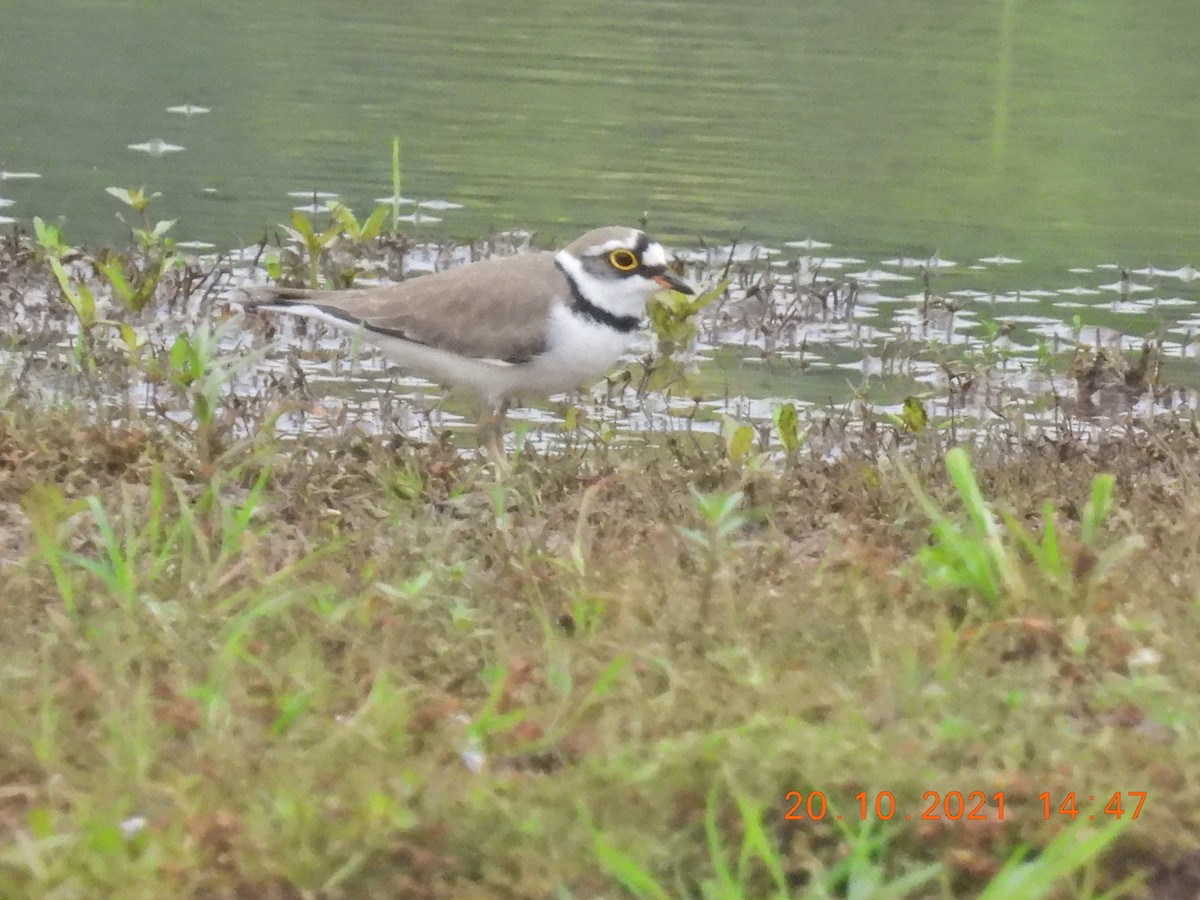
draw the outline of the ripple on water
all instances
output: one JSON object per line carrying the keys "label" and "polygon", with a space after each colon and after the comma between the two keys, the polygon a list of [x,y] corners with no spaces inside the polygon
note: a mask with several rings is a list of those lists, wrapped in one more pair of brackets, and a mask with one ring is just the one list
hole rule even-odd
{"label": "ripple on water", "polygon": [[1102,305],[1107,312],[1128,315],[1140,315],[1145,313],[1148,309],[1139,301],[1116,300]]}
{"label": "ripple on water", "polygon": [[1175,278],[1189,283],[1196,280],[1200,272],[1188,264],[1187,266],[1170,270],[1153,267],[1154,266],[1132,270],[1134,274],[1144,275],[1150,277],[1166,277]]}
{"label": "ripple on water", "polygon": [[396,221],[401,221],[417,225],[438,223],[443,220],[439,217],[425,215],[418,212],[409,215],[398,217]]}
{"label": "ripple on water", "polygon": [[852,273],[848,277],[854,278],[867,284],[875,284],[889,282],[898,282],[913,281],[913,276],[888,271],[881,269],[870,269]]}
{"label": "ripple on water", "polygon": [[1170,297],[1168,298],[1152,298],[1140,301],[1147,309],[1154,309],[1160,307],[1175,307],[1196,306],[1196,300],[1178,297]]}
{"label": "ripple on water", "polygon": [[1077,342],[1084,345],[1101,346],[1130,351],[1140,348],[1144,339],[1135,335],[1127,335],[1123,332],[1104,326],[1084,325],[1077,332],[1073,326],[1062,322],[1054,321],[1050,323],[1034,326],[1029,330],[1033,333],[1065,341]]}
{"label": "ripple on water", "polygon": [[1152,286],[1125,280],[1121,280],[1116,282],[1099,285],[1100,289],[1122,294],[1139,293],[1146,293],[1153,290]]}
{"label": "ripple on water", "polygon": [[1050,317],[1032,314],[1007,314],[995,316],[996,321],[1018,324],[1043,325],[1062,325],[1061,320]]}
{"label": "ripple on water", "polygon": [[944,260],[936,255],[931,257],[919,258],[901,257],[883,260],[880,265],[904,268],[937,269],[957,267],[958,263],[951,260]]}
{"label": "ripple on water", "polygon": [[156,138],[143,142],[130,144],[126,145],[128,149],[154,156],[160,157],[168,154],[182,152],[185,148],[180,145],[170,143],[161,138]]}

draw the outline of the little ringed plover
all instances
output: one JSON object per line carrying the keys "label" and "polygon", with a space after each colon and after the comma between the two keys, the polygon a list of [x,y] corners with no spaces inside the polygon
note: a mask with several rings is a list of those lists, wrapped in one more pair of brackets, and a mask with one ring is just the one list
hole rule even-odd
{"label": "little ringed plover", "polygon": [[511,399],[523,395],[547,395],[581,387],[605,373],[629,347],[652,295],[666,288],[692,295],[693,289],[667,271],[667,254],[661,245],[637,229],[612,226],[591,230],[561,250],[489,259],[390,285],[337,291],[317,291],[273,286],[250,291],[247,307],[314,318],[363,337],[399,366],[443,384],[468,388],[485,403],[497,428]]}

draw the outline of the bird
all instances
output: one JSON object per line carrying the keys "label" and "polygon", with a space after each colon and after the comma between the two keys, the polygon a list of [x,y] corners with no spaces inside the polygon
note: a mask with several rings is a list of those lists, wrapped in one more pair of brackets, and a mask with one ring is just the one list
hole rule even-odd
{"label": "bird", "polygon": [[590,230],[557,252],[541,251],[484,260],[386,285],[330,291],[271,286],[249,290],[243,305],[257,311],[297,315],[318,320],[373,343],[396,365],[446,386],[469,389],[485,408],[479,424],[480,443],[496,454],[508,405],[520,396],[545,396],[586,386],[610,370],[633,341],[652,297],[665,289],[694,295],[692,287],[669,271],[665,247],[638,228],[607,226]]}

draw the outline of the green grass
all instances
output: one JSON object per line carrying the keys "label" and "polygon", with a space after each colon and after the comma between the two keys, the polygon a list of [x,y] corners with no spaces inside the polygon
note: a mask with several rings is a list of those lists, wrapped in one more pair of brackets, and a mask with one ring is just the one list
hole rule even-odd
{"label": "green grass", "polygon": [[[903,431],[902,447],[864,439],[834,458],[817,448],[820,426],[780,412],[786,459],[767,456],[738,434],[614,443],[597,435],[550,455],[527,445],[503,474],[454,449],[454,436],[425,445],[340,434],[280,439],[273,424],[293,400],[286,385],[259,386],[249,399],[230,392],[238,358],[218,347],[221,325],[133,354],[96,345],[92,366],[66,350],[62,385],[152,375],[174,392],[183,418],[78,391],[74,401],[43,403],[25,370],[0,372],[0,896],[722,898],[1135,897],[1186,876],[1200,823],[1199,658],[1200,565],[1197,424],[1187,417],[1111,437],[982,435],[968,455],[936,427]],[[1004,818],[990,801],[979,819],[921,816],[952,791],[1004,797]],[[823,817],[788,820],[789,792],[823,797]],[[873,805],[890,791],[896,811],[883,820]],[[1120,819],[1103,811],[1116,791],[1126,799]],[[1148,794],[1137,821],[1127,791]]]}
{"label": "green grass", "polygon": [[[1093,897],[1183,851],[1195,826],[1194,700],[1197,554],[1193,538],[1200,516],[1172,466],[1195,459],[1195,438],[1181,430],[1154,436],[1173,451],[1156,462],[1137,442],[981,458],[972,473],[993,503],[1018,521],[1038,521],[1047,498],[1075,498],[1113,474],[1114,511],[1084,540],[1085,509],[1055,517],[1069,573],[1138,533],[1151,537],[1120,566],[1071,577],[1073,604],[1038,586],[1062,575],[1005,534],[999,538],[1010,572],[999,603],[975,606],[974,587],[931,575],[928,553],[955,522],[963,535],[980,525],[934,457],[916,453],[907,464],[920,496],[881,460],[826,464],[799,459],[789,471],[744,473],[711,455],[682,460],[648,446],[605,464],[585,451],[564,459],[527,454],[501,485],[475,463],[433,453],[342,441],[263,442],[238,466],[204,477],[162,436],[92,423],[80,414],[9,406],[0,433],[0,503],[19,524],[4,561],[0,894],[348,896],[506,896],[901,897],[987,895]],[[1149,792],[1139,820],[1044,818],[1039,793],[1105,796],[1132,789]],[[920,821],[925,791],[1005,792],[1005,821]],[[821,791],[843,821],[784,821],[790,791]],[[908,820],[862,820],[854,795],[887,790]],[[141,817],[145,827],[126,837],[121,824]],[[1135,666],[1139,650],[1161,659]]]}

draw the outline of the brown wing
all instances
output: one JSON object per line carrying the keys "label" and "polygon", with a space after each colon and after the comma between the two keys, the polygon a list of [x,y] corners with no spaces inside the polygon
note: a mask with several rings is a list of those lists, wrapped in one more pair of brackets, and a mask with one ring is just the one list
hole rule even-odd
{"label": "brown wing", "polygon": [[338,317],[369,329],[471,357],[524,361],[545,350],[545,322],[554,298],[570,298],[570,284],[556,266],[552,252],[540,252],[487,260],[433,274],[414,277],[397,285],[339,291],[309,291],[271,287],[255,291],[251,305],[310,303]]}

